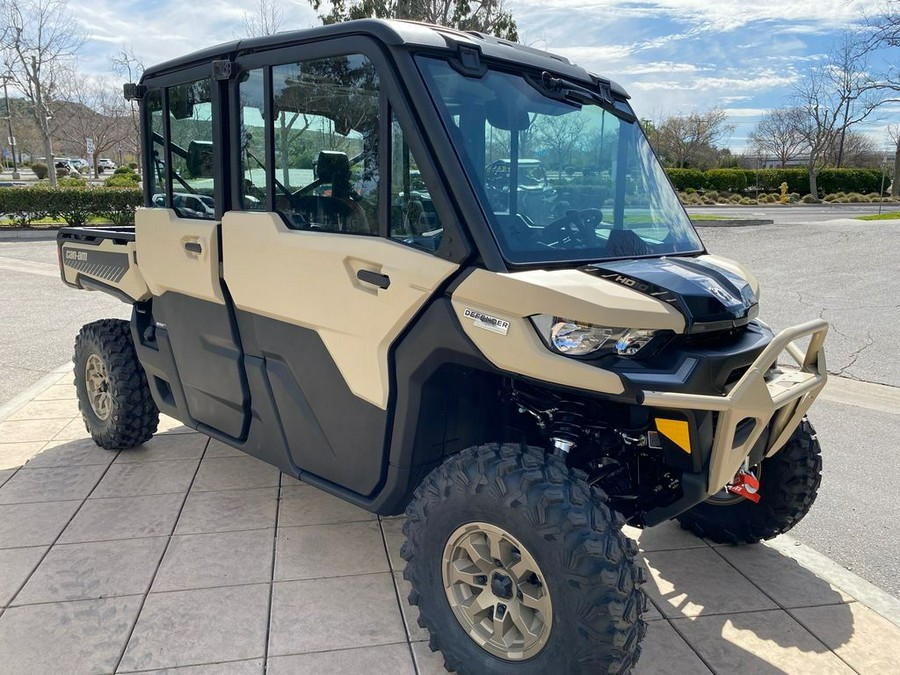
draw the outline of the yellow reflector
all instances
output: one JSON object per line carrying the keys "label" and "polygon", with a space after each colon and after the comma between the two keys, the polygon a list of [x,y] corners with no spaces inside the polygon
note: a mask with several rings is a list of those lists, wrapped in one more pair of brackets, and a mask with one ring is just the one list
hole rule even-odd
{"label": "yellow reflector", "polygon": [[691,449],[689,427],[687,421],[681,420],[673,420],[656,418],[655,422],[658,431],[688,454],[691,454]]}

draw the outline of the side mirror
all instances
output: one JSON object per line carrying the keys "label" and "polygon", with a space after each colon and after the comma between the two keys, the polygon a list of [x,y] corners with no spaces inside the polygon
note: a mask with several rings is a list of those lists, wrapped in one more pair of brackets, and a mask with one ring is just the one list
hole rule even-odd
{"label": "side mirror", "polygon": [[186,161],[188,172],[192,178],[213,178],[213,145],[211,141],[202,141],[192,140],[189,145]]}

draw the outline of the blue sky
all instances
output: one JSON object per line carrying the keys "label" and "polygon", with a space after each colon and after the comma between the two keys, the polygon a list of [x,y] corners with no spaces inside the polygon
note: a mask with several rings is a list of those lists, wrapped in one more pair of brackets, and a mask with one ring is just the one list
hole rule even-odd
{"label": "blue sky", "polygon": [[[669,115],[722,106],[736,129],[727,144],[737,152],[746,146],[746,137],[765,109],[780,106],[806,68],[821,60],[842,32],[875,10],[879,0],[553,0],[507,0],[519,25],[520,38],[527,44],[557,52],[594,71],[618,81],[630,91],[638,116],[657,120]],[[108,72],[110,58],[123,46],[130,46],[148,65],[241,35],[244,12],[253,12],[255,0],[185,2],[181,0],[70,0],[70,8],[91,37],[81,52],[82,67],[93,72]],[[284,28],[305,28],[319,23],[307,0],[280,0],[284,15]],[[866,126],[880,147],[886,145],[885,125],[900,123],[900,104],[884,109],[881,119]],[[873,66],[883,67],[888,54],[880,54],[873,61]],[[900,53],[898,48],[893,55],[896,62]]]}

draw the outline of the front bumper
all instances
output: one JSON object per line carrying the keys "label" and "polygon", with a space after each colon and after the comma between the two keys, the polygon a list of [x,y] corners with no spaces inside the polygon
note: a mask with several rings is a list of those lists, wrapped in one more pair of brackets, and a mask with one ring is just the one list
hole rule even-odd
{"label": "front bumper", "polygon": [[[712,411],[717,414],[705,490],[706,497],[717,493],[732,479],[763,433],[769,429],[765,456],[771,456],[782,448],[826,383],[827,377],[824,348],[828,325],[824,320],[815,320],[786,329],[776,335],[726,395],[718,396],[647,390],[643,392],[643,405],[661,409]],[[798,368],[786,370],[767,381],[766,375],[785,351],[796,363]],[[797,343],[808,336],[809,342],[804,351]],[[748,435],[746,419],[752,421],[752,429]],[[740,438],[736,440],[738,424],[743,428]]]}

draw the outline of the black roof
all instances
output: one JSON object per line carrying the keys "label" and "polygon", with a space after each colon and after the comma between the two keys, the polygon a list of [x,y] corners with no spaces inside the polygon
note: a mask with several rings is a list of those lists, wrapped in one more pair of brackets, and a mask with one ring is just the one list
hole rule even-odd
{"label": "black roof", "polygon": [[[242,54],[258,52],[335,37],[360,35],[370,37],[390,47],[421,47],[456,51],[460,45],[476,46],[486,58],[514,62],[525,66],[549,71],[564,77],[590,82],[592,74],[561,56],[480,33],[461,31],[447,27],[409,21],[372,19],[363,19],[301,30],[280,32],[273,35],[237,40],[200,50],[146,69],[141,81],[173,71],[219,59],[232,59]],[[609,83],[613,91],[624,97],[629,96],[620,85],[603,77],[593,76]]]}

